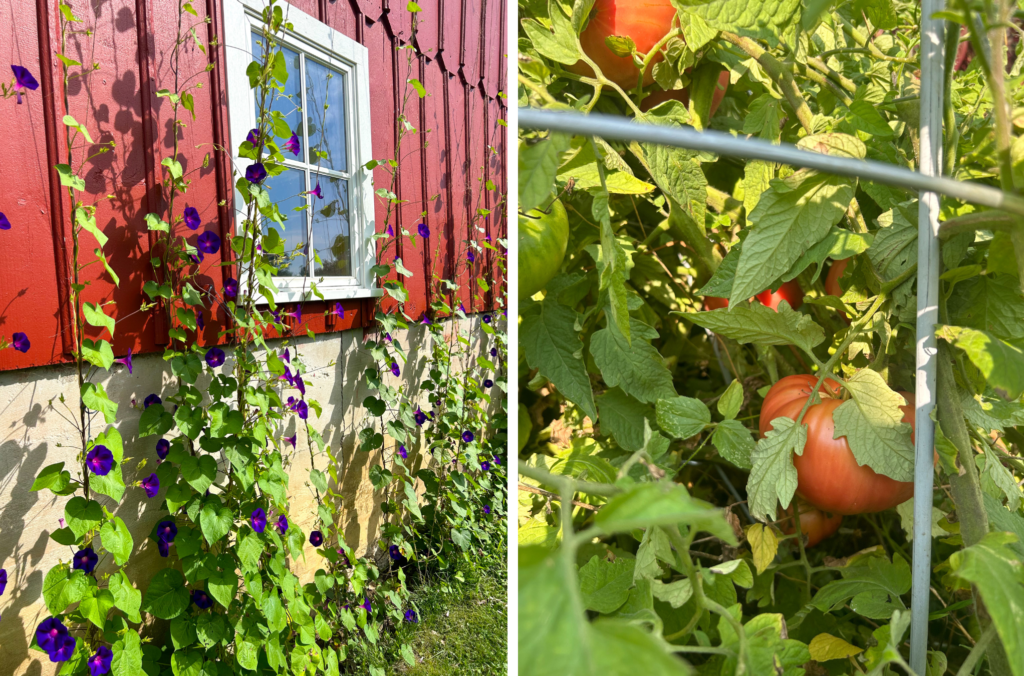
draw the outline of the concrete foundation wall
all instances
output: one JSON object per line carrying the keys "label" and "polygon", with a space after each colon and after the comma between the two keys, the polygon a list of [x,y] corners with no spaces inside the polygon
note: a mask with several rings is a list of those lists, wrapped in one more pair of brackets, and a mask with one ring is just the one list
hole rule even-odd
{"label": "concrete foundation wall", "polygon": [[[68,497],[54,497],[49,491],[29,492],[39,469],[62,460],[75,478],[81,471],[74,468],[79,442],[75,427],[66,418],[77,416],[78,400],[75,368],[68,365],[0,373],[0,567],[8,570],[9,584],[0,601],[0,676],[49,676],[57,671],[45,654],[27,649],[36,626],[49,615],[41,596],[44,575],[59,561],[69,561],[74,551],[51,540],[49,534],[58,528]],[[379,455],[355,451],[358,432],[364,427],[362,401],[369,393],[362,384],[362,373],[372,362],[360,330],[293,340],[306,366],[307,399],[318,399],[324,410],[319,420],[311,408],[309,421],[340,460],[338,492],[343,495],[340,515],[346,540],[361,555],[380,556],[377,540],[382,520],[380,497],[368,479],[369,468],[380,460]],[[156,437],[137,438],[142,399],[154,392],[170,393],[176,389],[169,369],[159,353],[134,357],[132,375],[118,365],[100,381],[119,406],[116,425],[125,442],[124,480],[129,487],[119,506],[102,494],[94,497],[128,524],[136,545],[126,571],[134,584],[144,592],[151,574],[165,566],[148,534],[168,513],[160,508],[167,486],[153,499],[147,499],[142,488],[129,486],[154,471],[158,460],[155,450]],[[316,500],[308,481],[310,458],[306,436],[294,417],[287,419],[284,436],[299,435],[289,468],[290,520],[308,534],[315,520]],[[409,358],[398,380],[416,390],[429,367],[429,334],[419,325],[396,337],[406,349]],[[473,340],[472,358],[494,346],[480,329],[479,315],[463,321],[456,329]],[[320,565],[320,558],[307,542],[305,560],[292,565],[305,582]],[[99,578],[115,568],[108,555],[95,570]],[[409,460],[417,470],[425,461],[411,445]],[[323,453],[315,458],[318,468],[326,472],[328,459]],[[93,422],[92,436],[106,429],[101,417]],[[229,374],[231,366],[230,358],[218,371]],[[72,414],[56,398],[63,394]],[[145,458],[146,466],[139,470],[138,461]],[[446,334],[453,329],[452,323],[445,323]],[[141,405],[132,409],[133,398]]]}

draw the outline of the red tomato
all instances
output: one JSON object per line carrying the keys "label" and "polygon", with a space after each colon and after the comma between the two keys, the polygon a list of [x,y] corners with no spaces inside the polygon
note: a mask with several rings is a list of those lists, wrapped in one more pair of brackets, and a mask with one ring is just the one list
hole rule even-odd
{"label": "red tomato", "polygon": [[[801,287],[794,279],[785,283],[774,293],[769,289],[757,294],[751,302],[755,300],[777,312],[780,300],[786,300],[794,310],[802,306],[804,294]],[[728,307],[728,299],[710,296],[705,296],[704,301],[704,310],[711,310]]]}
{"label": "red tomato", "polygon": [[[647,95],[641,104],[641,110],[645,112],[662,103],[671,100],[676,100],[688,107],[689,97],[688,87],[683,89],[668,91],[660,90]],[[718,83],[713,96],[709,115],[713,117],[725,95],[730,80],[728,71],[723,71],[719,77]]]}
{"label": "red tomato", "polygon": [[[808,540],[805,547],[812,547],[836,532],[842,523],[842,515],[825,512],[796,497],[788,509],[784,511],[784,515],[791,516],[795,505],[799,512],[800,531],[807,536]],[[780,527],[785,534],[792,534],[794,530],[793,518],[779,522]]]}
{"label": "red tomato", "polygon": [[[809,502],[821,509],[843,515],[882,511],[894,507],[912,497],[914,491],[913,482],[899,482],[877,473],[869,467],[858,465],[845,437],[834,439],[833,413],[843,402],[837,397],[840,388],[834,381],[826,380],[820,392],[821,403],[810,406],[803,420],[809,430],[803,454],[793,456],[798,476],[797,492]],[[788,417],[795,420],[802,409],[817,379],[811,375],[795,375],[780,379],[770,390],[763,405],[759,422],[759,430],[762,438],[771,427],[771,421],[778,417]],[[914,396],[901,391],[908,404],[902,407],[904,421],[914,426]]]}
{"label": "red tomato", "polygon": [[839,282],[847,267],[849,259],[834,261],[830,268],[825,281],[825,289],[827,294],[832,296],[841,297],[844,291]]}
{"label": "red tomato", "polygon": [[[584,52],[598,65],[605,77],[624,88],[635,88],[639,75],[639,70],[631,56],[619,57],[606,45],[605,38],[611,36],[628,37],[632,39],[638,51],[645,54],[670,31],[677,11],[670,0],[597,0],[591,11],[588,26],[579,37]],[[594,72],[585,62],[580,61],[568,68],[571,72],[592,77]],[[664,57],[660,53],[652,59],[644,77],[645,87],[653,83],[653,65]]]}
{"label": "red tomato", "polygon": [[795,310],[801,308],[803,301],[804,293],[797,280],[791,280],[786,282],[774,293],[769,289],[759,293],[756,297],[758,301],[770,308],[777,311],[780,301],[786,300],[790,307]]}
{"label": "red tomato", "polygon": [[728,299],[710,296],[706,296],[704,299],[704,310],[715,310],[725,308],[728,306]]}

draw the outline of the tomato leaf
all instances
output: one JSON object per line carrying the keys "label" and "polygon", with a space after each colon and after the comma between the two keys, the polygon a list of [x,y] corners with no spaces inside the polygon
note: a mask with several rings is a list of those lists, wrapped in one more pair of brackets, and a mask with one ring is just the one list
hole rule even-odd
{"label": "tomato leaf", "polygon": [[658,332],[638,320],[630,319],[630,325],[633,338],[631,345],[616,331],[609,328],[602,329],[594,333],[591,340],[590,351],[608,387],[619,387],[628,394],[643,402],[652,403],[661,398],[675,395],[672,375],[666,367],[662,355],[647,341],[658,337]]}
{"label": "tomato leaf", "polygon": [[772,420],[773,429],[768,431],[765,437],[758,441],[751,457],[752,467],[747,485],[748,507],[754,517],[773,521],[779,502],[784,508],[789,506],[797,486],[797,473],[792,461],[793,453],[802,454],[807,438],[807,426],[803,424],[798,426],[794,420],[783,417]]}
{"label": "tomato leaf", "polygon": [[949,342],[965,352],[971,361],[985,377],[995,393],[1009,401],[1015,401],[1024,390],[1024,349],[1015,344],[1004,341],[987,332],[956,326],[938,326],[937,336]]}
{"label": "tomato leaf", "polygon": [[593,420],[598,420],[591,383],[581,356],[583,345],[576,327],[578,313],[548,296],[538,305],[535,311],[523,313],[521,338],[528,364],[553,383],[564,396],[578,405]]}
{"label": "tomato leaf", "polygon": [[688,320],[723,336],[744,343],[757,343],[761,345],[795,345],[808,353],[824,340],[824,331],[808,315],[793,311],[784,300],[778,307],[777,312],[759,303],[740,303],[727,309],[689,313],[680,313]]}
{"label": "tomato leaf", "polygon": [[899,407],[906,404],[903,397],[890,389],[880,374],[870,369],[862,369],[849,378],[845,387],[852,397],[837,408],[833,415],[835,426],[835,439],[844,435],[857,462],[897,481],[913,481],[914,455],[914,446],[911,440],[911,425],[902,422],[903,412]]}

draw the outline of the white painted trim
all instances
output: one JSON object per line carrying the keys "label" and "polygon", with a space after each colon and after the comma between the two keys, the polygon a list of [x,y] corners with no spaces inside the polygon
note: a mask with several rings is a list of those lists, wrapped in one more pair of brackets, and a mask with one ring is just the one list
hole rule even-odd
{"label": "white painted trim", "polygon": [[[281,2],[287,20],[294,28],[279,39],[281,43],[344,73],[346,77],[347,172],[319,171],[347,177],[349,188],[349,224],[353,245],[353,277],[335,278],[275,278],[279,293],[275,294],[274,302],[293,302],[310,298],[309,282],[313,281],[326,299],[378,297],[382,294],[370,269],[376,264],[375,245],[372,236],[376,229],[372,171],[365,169],[365,164],[373,159],[369,83],[369,55],[366,47],[294,7]],[[234,154],[254,125],[255,100],[245,71],[252,59],[251,38],[254,27],[261,27],[265,0],[226,0],[224,4],[224,36],[231,149],[236,178],[244,174],[244,160]],[[236,219],[244,219],[244,199],[236,192]]]}

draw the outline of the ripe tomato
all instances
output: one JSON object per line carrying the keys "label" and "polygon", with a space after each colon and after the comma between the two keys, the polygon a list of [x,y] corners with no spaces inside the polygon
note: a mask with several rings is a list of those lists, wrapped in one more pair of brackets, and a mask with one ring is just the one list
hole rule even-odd
{"label": "ripe tomato", "polygon": [[567,247],[569,231],[566,210],[557,198],[546,213],[533,209],[525,215],[520,213],[518,218],[519,272],[519,298],[523,300],[532,296],[543,288],[559,272]]}
{"label": "ripe tomato", "polygon": [[758,301],[770,308],[777,311],[780,301],[786,300],[790,307],[795,310],[801,308],[803,301],[804,293],[796,279],[785,282],[775,293],[768,289],[758,294],[756,297]]}
{"label": "ripe tomato", "polygon": [[[844,402],[837,398],[841,386],[827,378],[820,391],[821,403],[810,406],[802,421],[808,428],[807,441],[802,455],[794,455],[794,463],[798,476],[797,492],[809,502],[821,509],[843,515],[877,512],[894,507],[912,497],[914,491],[913,482],[899,482],[877,473],[869,467],[858,465],[845,437],[834,439],[833,412]],[[762,437],[771,429],[771,420],[780,417],[797,418],[818,378],[811,375],[795,375],[780,379],[771,389],[765,398],[759,421],[759,430]],[[908,403],[902,407],[904,421],[914,426],[914,395],[901,392]]]}
{"label": "ripe tomato", "polygon": [[[794,311],[802,306],[804,293],[798,282],[792,280],[785,283],[775,293],[768,289],[756,295],[755,300],[777,312],[780,301],[786,300]],[[704,299],[704,310],[711,310],[728,307],[728,300],[723,298],[707,296]]]}
{"label": "ripe tomato", "polygon": [[[632,39],[638,52],[645,54],[670,31],[677,11],[670,0],[597,0],[591,11],[588,26],[579,37],[584,52],[598,65],[605,77],[624,88],[635,88],[639,75],[639,70],[631,56],[619,57],[606,45],[605,38],[611,36],[628,37]],[[571,72],[592,77],[594,72],[585,62],[580,61],[568,68]],[[653,65],[662,59],[662,53],[652,59],[644,77],[645,87],[653,83]]]}
{"label": "ripe tomato", "polygon": [[[689,102],[689,92],[687,87],[682,89],[668,91],[660,90],[652,93],[643,99],[640,107],[643,113],[666,101],[677,100],[687,107]],[[718,84],[713,95],[709,116],[713,117],[725,95],[730,81],[729,72],[724,70],[719,77]]]}
{"label": "ripe tomato", "polygon": [[[794,498],[793,503],[783,513],[791,517],[795,506],[799,514],[800,532],[806,535],[808,539],[805,547],[812,547],[836,532],[842,523],[842,515],[825,512],[799,498]],[[794,531],[794,520],[791,518],[778,523],[784,533],[791,535]]]}
{"label": "ripe tomato", "polygon": [[826,277],[825,286],[826,293],[832,296],[841,297],[844,292],[839,282],[847,267],[850,259],[844,259],[833,262]]}

